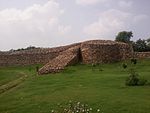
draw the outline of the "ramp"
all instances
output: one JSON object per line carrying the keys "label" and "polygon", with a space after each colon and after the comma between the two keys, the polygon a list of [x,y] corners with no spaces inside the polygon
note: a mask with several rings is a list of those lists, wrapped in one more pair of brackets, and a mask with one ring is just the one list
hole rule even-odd
{"label": "ramp", "polygon": [[45,65],[41,68],[40,68],[38,73],[39,75],[51,73],[56,73],[61,71],[64,70],[64,69],[66,66],[75,64],[79,62],[79,52],[80,46],[74,46],[76,47],[72,47],[68,49],[63,52],[62,52],[55,58],[50,61]]}

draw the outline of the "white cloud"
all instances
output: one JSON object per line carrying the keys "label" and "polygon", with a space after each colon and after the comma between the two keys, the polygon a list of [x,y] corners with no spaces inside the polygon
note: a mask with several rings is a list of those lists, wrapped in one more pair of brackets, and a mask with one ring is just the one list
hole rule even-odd
{"label": "white cloud", "polygon": [[[122,30],[129,30],[129,29],[131,25],[131,24],[135,24],[135,25],[137,24],[137,20],[139,20],[138,22],[143,20],[144,19],[139,17],[142,17],[144,16],[140,15],[134,15],[130,13],[125,12],[118,10],[114,9],[110,9],[110,10],[103,12],[99,17],[98,21],[94,22],[89,25],[85,26],[84,31],[84,33],[88,35],[89,36],[100,37],[104,37],[106,40],[106,38],[110,39],[110,38],[114,39],[115,34]],[[141,18],[139,19],[137,18]]]}
{"label": "white cloud", "polygon": [[98,3],[102,2],[101,3],[106,1],[108,0],[76,0],[76,3],[80,5],[89,5]]}
{"label": "white cloud", "polygon": [[70,25],[66,26],[60,25],[58,28],[58,30],[61,36],[62,35],[63,35],[67,33],[71,30],[71,26]]}
{"label": "white cloud", "polygon": [[120,7],[124,8],[128,8],[132,6],[133,4],[133,2],[131,1],[127,1],[123,0],[125,1],[121,0],[123,1],[119,1],[119,3],[118,3]]}
{"label": "white cloud", "polygon": [[84,32],[89,35],[96,36],[107,36],[107,34],[111,35],[113,33],[119,30],[124,28],[124,22],[128,17],[129,19],[130,14],[128,13],[122,12],[118,10],[112,9],[110,10],[109,10],[105,12],[102,13],[99,17],[98,21],[95,22],[89,25],[84,28]]}
{"label": "white cloud", "polygon": [[[60,18],[61,16],[64,12],[64,10],[62,10],[57,2],[53,1],[49,1],[43,5],[38,4],[34,4],[34,5],[27,8],[23,10],[12,8],[14,9],[5,9],[0,11],[0,48],[2,48],[2,49],[10,47],[15,48],[28,46],[31,44],[39,46],[42,46],[48,44],[48,41],[52,41],[54,42],[50,44],[54,44],[56,40],[56,36],[58,38],[59,35],[57,35],[62,33],[65,34],[71,29],[71,26],[62,25],[60,21]],[[8,40],[12,40],[11,43],[8,43]],[[60,27],[60,25],[62,26],[64,27]],[[55,37],[55,39],[53,38],[51,37]]]}

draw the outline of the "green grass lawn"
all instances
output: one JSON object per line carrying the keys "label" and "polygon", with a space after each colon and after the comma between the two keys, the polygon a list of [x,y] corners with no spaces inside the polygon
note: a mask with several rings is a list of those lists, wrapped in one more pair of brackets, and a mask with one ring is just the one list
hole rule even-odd
{"label": "green grass lawn", "polygon": [[20,77],[21,77],[22,74],[16,69],[8,68],[0,68],[0,86],[1,86],[10,82]]}
{"label": "green grass lawn", "polygon": [[[140,86],[130,87],[125,86],[125,80],[128,75],[129,77],[129,70],[132,66],[128,61],[128,68],[124,70],[121,66],[122,63],[104,64],[93,68],[89,65],[83,65],[79,64],[75,66],[71,66],[67,68],[67,69],[60,73],[55,74],[51,74],[44,76],[37,76],[35,72],[35,66],[18,67],[0,68],[0,84],[4,84],[8,82],[16,79],[20,76],[19,73],[24,73],[28,75],[27,79],[17,86],[1,94],[0,95],[0,113],[51,113],[51,109],[58,109],[57,103],[66,104],[70,100],[75,101],[79,101],[87,104],[94,109],[99,109],[104,113],[150,113],[150,86],[148,85],[144,86]],[[143,60],[139,61],[135,67],[136,71],[138,72],[140,76],[146,78],[150,83],[150,59],[146,59],[148,60]],[[104,71],[99,71],[100,68]]]}

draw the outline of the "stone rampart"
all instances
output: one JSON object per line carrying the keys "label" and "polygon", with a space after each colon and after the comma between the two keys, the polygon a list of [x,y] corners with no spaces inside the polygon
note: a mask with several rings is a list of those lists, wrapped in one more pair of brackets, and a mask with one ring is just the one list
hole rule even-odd
{"label": "stone rampart", "polygon": [[139,59],[150,58],[150,52],[135,52],[134,56],[135,54],[135,58]]}
{"label": "stone rampart", "polygon": [[58,54],[59,53],[52,53],[51,51],[51,53],[31,54],[21,54],[5,55],[0,55],[0,66],[10,66],[25,65],[40,64],[44,64],[48,62],[50,58],[51,59],[55,58]]}
{"label": "stone rampart", "polygon": [[65,68],[66,66],[75,64],[79,62],[79,52],[80,54],[79,50],[80,46],[74,46],[76,47],[72,47],[70,48],[65,51],[61,52],[60,55],[50,61],[40,69],[38,73],[41,74],[54,73],[59,72]]}
{"label": "stone rampart", "polygon": [[125,43],[122,43],[118,42],[117,44],[119,49],[120,57],[121,57],[120,61],[123,60],[125,60],[133,57],[134,52],[132,47],[133,46]]}
{"label": "stone rampart", "polygon": [[[85,64],[90,64],[105,63],[109,63],[124,60],[129,59],[133,57],[133,50],[131,46],[125,43],[118,42],[106,40],[89,40],[91,41],[87,41],[80,43],[73,44],[71,45],[58,47],[52,48],[40,48],[31,50],[27,50],[11,52],[0,52],[0,66],[11,66],[22,65],[41,64],[46,64],[39,70],[39,74],[43,74],[52,73],[58,72],[64,69],[66,66],[78,63],[79,61]],[[143,56],[139,54],[137,54],[137,56],[142,57],[147,57],[147,54]]]}
{"label": "stone rampart", "polygon": [[93,64],[98,63],[107,63],[119,61],[131,58],[133,51],[131,46],[127,44],[118,42],[102,40],[95,40],[91,41],[88,41],[81,44],[81,51],[82,55],[83,63],[88,64],[95,63]]}
{"label": "stone rampart", "polygon": [[63,46],[52,48],[41,48],[29,50],[25,50],[12,52],[0,52],[0,66],[11,66],[24,65],[41,64],[45,64],[51,60],[59,55],[59,53],[60,53],[70,48],[71,47],[73,47],[80,44],[81,43],[75,43],[77,44],[66,45],[68,46]]}

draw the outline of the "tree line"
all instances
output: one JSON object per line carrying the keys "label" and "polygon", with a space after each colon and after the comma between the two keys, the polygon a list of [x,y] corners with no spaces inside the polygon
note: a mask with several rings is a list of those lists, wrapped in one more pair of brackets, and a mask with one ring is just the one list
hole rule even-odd
{"label": "tree line", "polygon": [[16,49],[17,50],[12,49],[8,51],[10,52],[13,52],[26,50],[38,49],[40,47],[30,46],[29,47]]}
{"label": "tree line", "polygon": [[146,52],[150,51],[150,38],[144,39],[139,39],[135,41],[131,41],[131,39],[133,36],[133,35],[132,31],[122,31],[118,33],[115,39],[115,41],[121,42],[128,43],[132,45],[134,51],[139,52]]}

